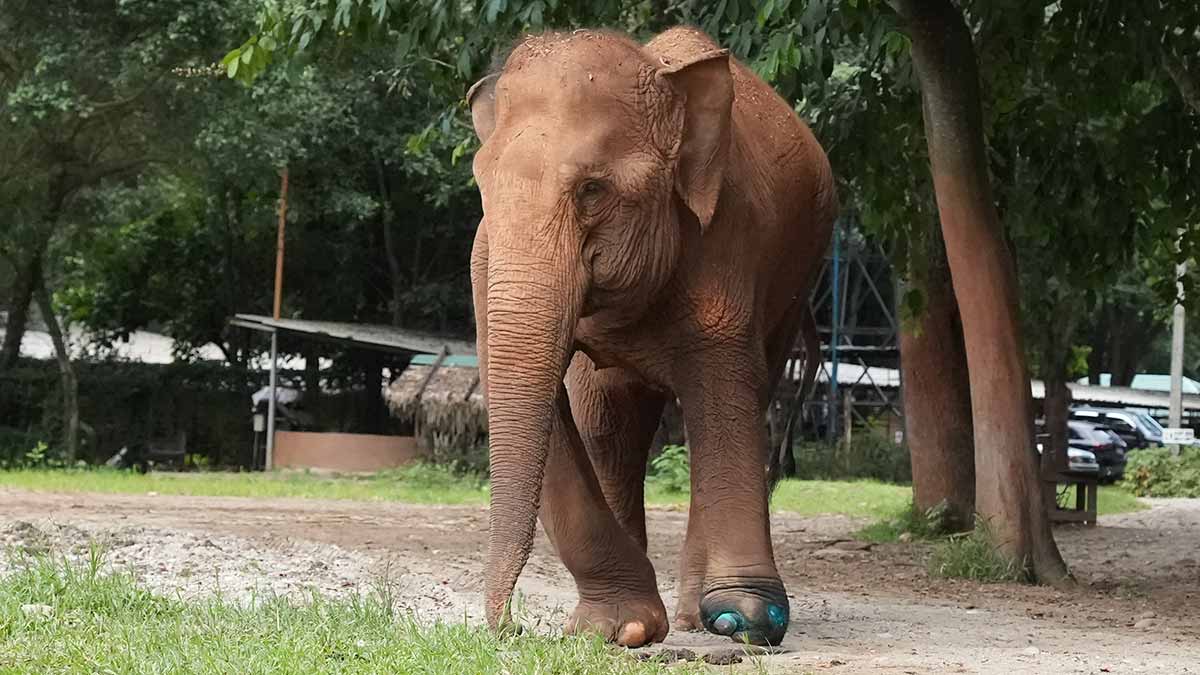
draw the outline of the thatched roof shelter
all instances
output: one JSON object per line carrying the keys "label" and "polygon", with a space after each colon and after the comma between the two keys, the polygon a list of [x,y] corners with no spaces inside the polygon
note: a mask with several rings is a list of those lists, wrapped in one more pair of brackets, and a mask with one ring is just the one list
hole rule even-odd
{"label": "thatched roof shelter", "polygon": [[[488,429],[486,408],[479,382],[478,362],[474,356],[423,356],[414,357],[402,375],[392,382],[385,394],[389,407],[394,417],[412,422],[418,442],[430,453],[434,461],[454,461],[470,455],[470,451],[486,447]],[[663,445],[686,443],[682,418],[677,402],[673,400],[666,407],[653,446],[654,455]]]}
{"label": "thatched roof shelter", "polygon": [[487,428],[487,414],[479,381],[479,371],[473,357],[434,357],[415,359],[397,379],[392,382],[384,395],[393,416],[413,422],[416,439],[437,458],[441,455],[460,453],[486,444]]}

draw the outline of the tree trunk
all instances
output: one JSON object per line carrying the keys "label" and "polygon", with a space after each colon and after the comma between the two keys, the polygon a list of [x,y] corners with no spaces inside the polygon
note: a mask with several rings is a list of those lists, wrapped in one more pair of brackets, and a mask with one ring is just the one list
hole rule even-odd
{"label": "tree trunk", "polygon": [[378,352],[363,350],[359,360],[363,365],[365,376],[365,432],[372,434],[383,434],[387,412],[382,392],[383,383],[382,378],[383,361]]}
{"label": "tree trunk", "polygon": [[1101,385],[1101,375],[1105,372],[1105,367],[1107,363],[1107,351],[1109,336],[1108,306],[1106,305],[1099,313],[1100,319],[1096,320],[1090,337],[1092,349],[1087,356],[1088,374],[1088,383],[1092,385]]}
{"label": "tree trunk", "polygon": [[1050,583],[1067,582],[1070,577],[1053,537],[1036,470],[1029,413],[1030,387],[1020,327],[1015,270],[991,192],[982,125],[977,64],[971,34],[959,9],[949,0],[897,0],[898,9],[908,24],[914,64],[922,93],[924,122],[936,196],[956,298],[960,307],[970,379],[975,439],[977,511],[1002,556],[1021,566],[1032,579]]}
{"label": "tree trunk", "polygon": [[64,428],[63,432],[64,458],[68,464],[73,464],[79,453],[80,418],[78,402],[78,382],[63,333],[53,307],[51,296],[43,276],[39,273],[35,281],[35,297],[53,343],[60,374],[62,392]]}
{"label": "tree trunk", "polygon": [[937,507],[945,508],[942,526],[952,531],[971,529],[975,511],[975,464],[969,374],[958,305],[955,299],[941,238],[930,232],[923,253],[927,267],[913,277],[911,284],[926,298],[925,310],[913,325],[903,327],[900,333],[901,365],[907,440],[911,455],[914,506],[920,514]]}
{"label": "tree trunk", "polygon": [[318,406],[318,400],[320,396],[320,358],[319,351],[316,346],[310,343],[304,346],[305,369],[304,376],[304,392],[306,407],[314,412]]}
{"label": "tree trunk", "polygon": [[388,268],[392,296],[390,305],[392,326],[400,326],[402,322],[401,298],[404,291],[403,274],[399,258],[399,252],[394,231],[394,212],[386,179],[385,168],[382,159],[376,157],[375,164],[379,194],[381,202],[381,225]]}
{"label": "tree trunk", "polygon": [[1048,436],[1044,444],[1040,463],[1042,480],[1054,480],[1057,474],[1068,470],[1068,433],[1069,410],[1072,398],[1068,382],[1071,367],[1072,347],[1082,299],[1061,296],[1049,314],[1055,318],[1053,324],[1043,328],[1040,359],[1042,364],[1042,377],[1045,388],[1042,411]]}
{"label": "tree trunk", "polygon": [[1043,413],[1046,427],[1047,439],[1043,446],[1041,461],[1042,476],[1044,480],[1051,480],[1059,473],[1068,470],[1068,424],[1071,393],[1063,373],[1059,368],[1050,368],[1043,378],[1045,389],[1043,404]]}
{"label": "tree trunk", "polygon": [[31,251],[27,260],[12,260],[15,273],[12,301],[7,318],[3,344],[0,348],[0,371],[8,370],[15,366],[19,357],[21,343],[26,330],[29,308],[34,296],[36,281],[41,277],[42,250]]}

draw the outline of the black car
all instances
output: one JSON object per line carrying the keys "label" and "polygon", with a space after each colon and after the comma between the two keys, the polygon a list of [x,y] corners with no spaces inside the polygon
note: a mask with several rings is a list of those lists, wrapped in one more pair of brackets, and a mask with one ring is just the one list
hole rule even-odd
{"label": "black car", "polygon": [[1129,450],[1151,447],[1162,445],[1162,427],[1150,416],[1142,412],[1118,408],[1078,406],[1072,408],[1070,412],[1071,419],[1101,424],[1110,428],[1125,442]]}
{"label": "black car", "polygon": [[1073,419],[1068,422],[1068,443],[1070,447],[1087,450],[1094,454],[1100,467],[1100,481],[1113,482],[1123,477],[1126,462],[1127,444],[1110,427],[1097,423]]}

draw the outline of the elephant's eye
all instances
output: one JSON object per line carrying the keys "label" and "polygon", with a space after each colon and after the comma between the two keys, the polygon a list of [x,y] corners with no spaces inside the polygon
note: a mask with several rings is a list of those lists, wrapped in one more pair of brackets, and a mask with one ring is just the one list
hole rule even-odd
{"label": "elephant's eye", "polygon": [[579,184],[576,190],[576,196],[581,206],[587,208],[593,206],[597,200],[605,194],[607,188],[603,181],[596,179],[586,179]]}

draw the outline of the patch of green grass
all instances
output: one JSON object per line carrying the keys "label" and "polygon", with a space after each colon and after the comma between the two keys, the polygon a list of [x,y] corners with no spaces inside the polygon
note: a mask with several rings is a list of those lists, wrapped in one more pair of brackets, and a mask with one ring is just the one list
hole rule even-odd
{"label": "patch of green grass", "polygon": [[642,661],[593,637],[568,638],[528,635],[512,638],[497,637],[489,631],[458,624],[419,625],[412,617],[394,615],[383,597],[336,600],[315,596],[303,604],[271,598],[252,606],[239,606],[215,599],[190,604],[153,595],[122,574],[104,575],[97,564],[77,566],[41,558],[32,560],[0,585],[0,673],[102,673],[183,675],[373,673],[619,673],[634,675],[709,672],[702,664],[665,665]]}
{"label": "patch of green grass", "polygon": [[999,554],[993,544],[986,527],[980,525],[974,530],[962,536],[957,536],[944,540],[935,547],[929,561],[929,571],[932,576],[947,578],[960,578],[983,582],[1010,582],[1026,580],[1025,572],[1019,565]]}
{"label": "patch of green grass", "polygon": [[[66,470],[32,469],[0,471],[0,486],[39,491],[143,494],[150,492],[167,495],[335,499],[457,505],[483,505],[489,502],[488,482],[478,477],[459,475],[438,466],[419,464],[403,469],[365,476],[333,476],[294,472],[242,473],[151,473],[143,475],[132,472],[100,469],[76,469]],[[840,514],[858,517],[881,517],[898,511],[911,500],[911,488],[869,481],[829,481],[783,480],[772,495],[772,510],[793,512],[804,515]],[[686,507],[690,493],[666,488],[654,481],[648,481],[645,500],[651,505]]]}
{"label": "patch of green grass", "polygon": [[771,504],[774,510],[792,512],[803,515],[840,514],[849,516],[878,518],[898,511],[911,501],[911,487],[868,480],[844,481],[785,480],[780,482],[772,495]]}
{"label": "patch of green grass", "polygon": [[428,504],[486,504],[488,500],[487,483],[478,477],[457,475],[441,467],[419,464],[402,469],[363,476],[328,476],[297,472],[235,473],[151,473],[143,475],[132,472],[99,469],[59,470],[27,469],[0,472],[0,485],[37,491],[141,494],[152,492],[167,495],[255,497],[262,498],[286,497],[375,501],[393,501]]}
{"label": "patch of green grass", "polygon": [[1098,515],[1109,515],[1139,511],[1149,509],[1148,505],[1140,501],[1134,494],[1119,486],[1101,486],[1097,498],[1097,509]]}
{"label": "patch of green grass", "polygon": [[[771,497],[771,507],[773,511],[795,513],[801,515],[822,515],[837,514],[855,517],[877,517],[894,512],[911,499],[911,488],[907,486],[890,485],[873,481],[825,481],[788,479],[780,481]],[[651,505],[666,506],[687,506],[690,491],[679,491],[662,487],[654,482],[648,482],[646,489],[646,502]]]}
{"label": "patch of green grass", "polygon": [[[934,538],[938,535],[937,528],[931,524],[928,518],[918,514],[910,501],[901,508],[887,515],[856,532],[855,537],[861,540],[876,543],[885,543],[897,541],[902,534],[909,533],[915,538],[922,539]],[[1101,486],[1097,500],[1098,515],[1112,515],[1143,510],[1150,508],[1124,488],[1116,486]],[[1074,504],[1074,492],[1069,492],[1069,498]]]}

